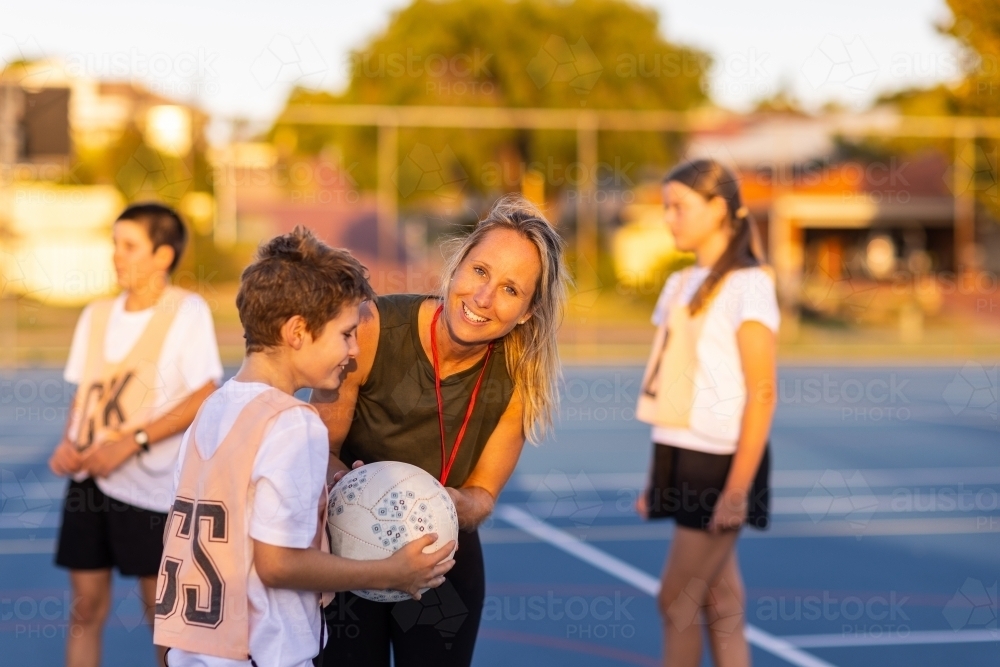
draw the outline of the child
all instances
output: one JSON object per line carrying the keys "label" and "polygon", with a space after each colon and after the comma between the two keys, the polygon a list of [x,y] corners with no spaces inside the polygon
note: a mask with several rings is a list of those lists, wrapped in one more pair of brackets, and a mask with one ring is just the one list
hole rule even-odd
{"label": "child", "polygon": [[[169,667],[248,666],[299,667],[313,664],[324,643],[319,591],[339,591],[355,588],[400,589],[419,597],[420,588],[439,586],[455,561],[421,551],[436,540],[435,534],[416,540],[383,561],[355,561],[334,556],[320,549],[325,538],[326,482],[329,447],[327,430],[313,407],[292,397],[299,388],[337,390],[346,368],[359,352],[356,337],[361,301],[374,297],[361,265],[346,252],[328,247],[306,230],[299,228],[262,246],[255,262],[244,271],[236,303],[245,332],[247,355],[237,375],[208,399],[183,440],[176,477],[176,499],[166,533],[157,604],[154,643],[169,647]],[[454,543],[447,544],[442,553],[450,553]]]}
{"label": "child", "polygon": [[113,225],[114,266],[122,292],[118,297],[97,300],[84,309],[76,328],[64,376],[67,382],[79,385],[64,435],[48,463],[56,475],[73,475],[66,494],[55,564],[69,569],[73,599],[71,629],[67,636],[67,666],[92,667],[100,663],[101,633],[111,603],[111,568],[116,567],[122,575],[139,577],[141,591],[151,618],[166,515],[172,503],[172,477],[182,432],[189,426],[203,400],[216,388],[223,375],[210,310],[200,296],[169,285],[169,277],[179,263],[188,236],[178,213],[158,203],[130,205]]}
{"label": "child", "polygon": [[775,404],[775,336],[780,322],[773,278],[763,265],[754,227],[733,174],[713,160],[696,160],[679,165],[665,177],[663,189],[667,221],[679,249],[695,253],[696,265],[675,273],[666,283],[652,318],[659,328],[642,386],[636,417],[651,424],[654,454],[649,485],[638,503],[639,512],[651,518],[672,517],[677,525],[664,572],[658,602],[665,629],[665,664],[692,667],[701,663],[703,624],[706,628],[715,665],[749,665],[749,653],[744,633],[744,596],[735,547],[742,525],[763,529],[768,524],[768,435]]}

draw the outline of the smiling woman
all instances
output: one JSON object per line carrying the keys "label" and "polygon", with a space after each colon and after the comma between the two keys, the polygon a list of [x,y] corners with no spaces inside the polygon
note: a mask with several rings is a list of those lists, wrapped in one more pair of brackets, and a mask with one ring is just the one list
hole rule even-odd
{"label": "smiling woman", "polygon": [[[562,257],[562,240],[537,208],[518,196],[503,197],[468,237],[455,241],[440,295],[391,295],[378,297],[363,310],[358,335],[360,352],[337,392],[314,392],[313,399],[330,432],[330,475],[337,480],[350,462],[403,461],[420,467],[444,483],[456,504],[461,528],[456,563],[437,595],[454,603],[457,614],[467,612],[459,626],[442,634],[435,625],[401,626],[397,619],[420,616],[421,602],[411,601],[391,605],[368,601],[348,593],[337,597],[327,614],[332,624],[326,655],[331,662],[350,665],[389,665],[390,645],[397,664],[469,665],[472,658],[485,592],[485,574],[477,527],[489,514],[516,464],[525,440],[541,441],[551,423],[558,399],[556,384],[560,373],[555,336],[564,303],[567,279]],[[349,613],[360,631],[343,632],[336,622]]]}

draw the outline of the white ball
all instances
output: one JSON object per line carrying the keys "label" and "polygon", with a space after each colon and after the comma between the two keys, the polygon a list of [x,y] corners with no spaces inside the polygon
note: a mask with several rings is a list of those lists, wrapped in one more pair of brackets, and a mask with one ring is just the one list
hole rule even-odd
{"label": "white ball", "polygon": [[[454,539],[457,543],[459,526],[455,507],[445,488],[436,479],[420,468],[407,463],[387,461],[363,466],[348,472],[330,492],[328,517],[331,551],[335,555],[358,560],[373,560],[385,558],[406,544],[428,533],[437,533],[438,540],[424,549],[424,553],[433,553]],[[410,595],[401,591],[364,589],[351,591],[360,597],[379,602],[396,602],[411,599]]]}

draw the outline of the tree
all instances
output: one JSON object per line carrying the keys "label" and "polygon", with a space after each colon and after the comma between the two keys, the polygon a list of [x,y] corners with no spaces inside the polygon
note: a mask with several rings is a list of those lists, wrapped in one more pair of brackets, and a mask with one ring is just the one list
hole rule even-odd
{"label": "tree", "polygon": [[[930,87],[905,89],[880,97],[876,104],[892,104],[904,115],[957,116],[979,116],[994,117],[1000,114],[1000,5],[994,0],[947,0],[953,15],[950,23],[938,26],[940,33],[955,37],[961,48],[961,77],[957,82]],[[988,209],[996,219],[1000,219],[1000,199],[998,193],[998,142],[995,138],[978,137],[973,155],[974,188],[978,201]],[[890,139],[869,139],[854,148],[885,154],[915,153],[932,149],[954,160],[955,142],[950,138],[921,138],[902,137]]]}
{"label": "tree", "polygon": [[959,112],[964,115],[995,116],[1000,114],[1000,5],[994,0],[947,0],[955,19],[950,26],[941,26],[941,31],[956,38],[965,50],[966,77],[954,92]]}
{"label": "tree", "polygon": [[[418,0],[394,14],[386,30],[351,55],[350,82],[340,94],[297,89],[289,96],[288,105],[361,104],[486,106],[607,109],[689,109],[707,103],[706,74],[712,62],[704,53],[669,43],[660,35],[658,13],[621,0],[575,0],[566,3],[547,0]],[[399,159],[409,156],[419,143],[427,147],[455,179],[467,178],[469,186],[483,193],[519,188],[522,164],[537,163],[550,191],[562,186],[575,158],[575,128],[560,131],[401,130]],[[330,145],[336,145],[362,187],[372,187],[375,182],[375,133],[369,128],[294,127],[298,152],[315,153]],[[629,187],[643,166],[654,163],[660,166],[673,157],[677,137],[624,133],[600,133],[600,162],[617,165],[618,186]],[[278,124],[272,130],[272,136],[287,130]]]}

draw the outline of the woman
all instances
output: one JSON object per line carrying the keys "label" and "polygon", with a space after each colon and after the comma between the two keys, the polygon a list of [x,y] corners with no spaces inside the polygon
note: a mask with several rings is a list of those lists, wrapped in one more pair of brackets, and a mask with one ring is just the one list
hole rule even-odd
{"label": "woman", "polygon": [[743,634],[744,594],[735,547],[743,523],[762,530],[768,524],[768,435],[774,408],[776,334],[779,321],[773,278],[762,266],[753,222],[742,202],[737,181],[728,170],[712,160],[699,160],[679,165],[665,177],[663,189],[667,221],[679,249],[695,253],[696,264],[669,277],[652,318],[659,328],[643,381],[637,416],[653,426],[654,451],[649,486],[636,505],[640,514],[652,518],[673,517],[677,525],[661,583],[658,603],[665,627],[665,664],[676,667],[701,664],[702,626],[706,624],[715,665],[749,665],[749,651]]}
{"label": "woman", "polygon": [[[518,196],[502,198],[459,246],[446,267],[441,296],[387,295],[363,306],[358,335],[360,350],[336,395],[315,392],[313,399],[329,429],[331,454],[329,474],[332,482],[349,462],[393,460],[415,464],[443,482],[455,503],[461,530],[455,564],[443,586],[419,601],[390,604],[369,601],[350,594],[339,596],[327,611],[330,633],[325,655],[332,665],[389,666],[391,644],[395,666],[471,664],[485,593],[485,575],[477,527],[487,518],[517,462],[525,439],[538,443],[549,429],[558,400],[557,383],[560,373],[555,336],[565,299],[566,274],[562,258],[562,240],[537,208]],[[428,601],[440,603],[437,615],[421,613]]]}

